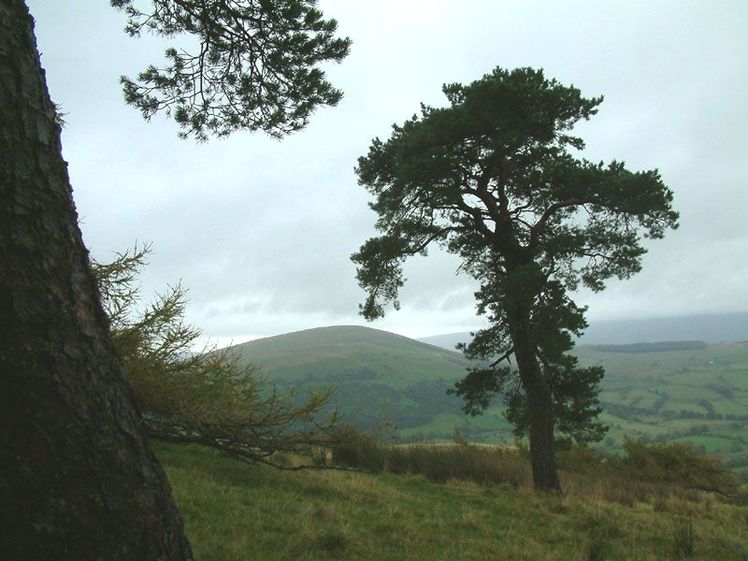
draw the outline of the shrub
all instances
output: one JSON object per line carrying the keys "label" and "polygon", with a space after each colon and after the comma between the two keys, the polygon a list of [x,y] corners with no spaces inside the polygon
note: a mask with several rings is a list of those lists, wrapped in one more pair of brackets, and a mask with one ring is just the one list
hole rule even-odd
{"label": "shrub", "polygon": [[359,432],[352,425],[341,428],[341,444],[332,447],[332,462],[336,465],[357,468],[372,472],[379,473],[384,469],[385,459],[385,447],[377,442],[372,434]]}
{"label": "shrub", "polygon": [[686,488],[720,493],[724,495],[733,495],[738,491],[739,485],[735,475],[726,468],[717,458],[700,453],[688,444],[676,443],[666,445],[658,444],[648,445],[627,438],[624,442],[624,455],[618,457],[614,464],[617,471],[625,476],[643,481],[672,483]]}
{"label": "shrub", "polygon": [[600,468],[603,457],[599,452],[589,446],[579,445],[574,445],[569,448],[558,451],[556,456],[558,467],[566,471],[588,473],[593,472],[597,472]]}
{"label": "shrub", "polygon": [[387,445],[379,444],[369,435],[353,434],[354,429],[349,429],[348,443],[334,448],[332,454],[334,464],[359,468],[367,471],[378,472],[384,470],[398,474],[421,474],[431,481],[442,483],[453,479],[471,481],[481,484],[491,483],[498,484],[507,484],[516,488],[530,483],[528,462],[514,451],[497,447],[443,444],[419,445]]}

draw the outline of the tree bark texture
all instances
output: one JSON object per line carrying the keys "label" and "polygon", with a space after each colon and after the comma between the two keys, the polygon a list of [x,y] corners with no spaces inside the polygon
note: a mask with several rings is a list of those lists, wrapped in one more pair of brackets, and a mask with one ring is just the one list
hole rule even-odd
{"label": "tree bark texture", "polygon": [[534,489],[561,493],[561,487],[555,457],[554,422],[550,387],[541,370],[536,353],[536,346],[530,325],[530,308],[536,291],[531,282],[517,287],[516,292],[512,300],[514,304],[508,312],[510,332],[520,379],[527,398],[528,418],[528,434]]}
{"label": "tree bark texture", "polygon": [[531,329],[531,310],[538,292],[544,283],[542,272],[536,266],[531,256],[523,255],[515,238],[509,248],[501,250],[510,256],[508,260],[508,274],[516,278],[508,284],[510,293],[507,299],[507,311],[508,326],[521,383],[527,397],[528,423],[528,435],[533,481],[535,490],[562,493],[555,455],[555,450],[553,405],[550,387],[542,372],[537,355],[537,345]]}
{"label": "tree bark texture", "polygon": [[520,330],[513,341],[518,368],[523,387],[527,396],[529,422],[528,432],[534,489],[545,491],[562,492],[555,458],[554,429],[554,422],[552,408],[552,399],[550,389],[542,374],[533,348],[528,342],[527,335]]}
{"label": "tree bark texture", "polygon": [[101,307],[78,225],[53,105],[50,101],[33,34],[33,22],[23,0],[0,0],[0,558],[12,560],[90,560],[113,561],[190,560],[191,552],[163,470],[147,444],[145,433],[110,339],[107,319]]}

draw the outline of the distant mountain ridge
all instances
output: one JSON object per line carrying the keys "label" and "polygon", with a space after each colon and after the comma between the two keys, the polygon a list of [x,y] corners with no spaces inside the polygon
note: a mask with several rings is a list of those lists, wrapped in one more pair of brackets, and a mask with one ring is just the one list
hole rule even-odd
{"label": "distant mountain ridge", "polygon": [[[651,343],[665,341],[703,341],[708,343],[748,341],[748,313],[733,313],[729,314],[702,314],[676,317],[627,320],[616,320],[592,322],[578,342],[582,345]],[[458,342],[467,342],[471,339],[469,332],[460,332],[420,338],[417,340],[453,350]]]}

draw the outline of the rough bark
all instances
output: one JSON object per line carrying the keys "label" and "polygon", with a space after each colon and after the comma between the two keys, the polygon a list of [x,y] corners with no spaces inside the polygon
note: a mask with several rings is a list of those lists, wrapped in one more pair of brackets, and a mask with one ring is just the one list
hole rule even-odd
{"label": "rough bark", "polygon": [[[509,225],[504,234],[504,246],[501,251],[507,256],[508,274],[520,278],[509,283],[511,294],[507,299],[508,305],[506,309],[510,335],[521,383],[527,398],[528,426],[528,437],[534,489],[541,491],[562,493],[555,455],[555,449],[553,405],[550,387],[542,372],[537,355],[537,344],[531,328],[531,309],[539,291],[544,283],[543,275],[535,265],[532,255],[522,250]],[[505,222],[510,225],[508,217]]]}
{"label": "rough bark", "polygon": [[529,420],[528,434],[534,489],[543,491],[562,492],[555,459],[554,426],[552,407],[552,398],[550,388],[543,376],[526,325],[519,324],[513,331],[512,335],[519,374],[526,394]]}
{"label": "rough bark", "polygon": [[503,252],[507,257],[509,274],[518,278],[509,284],[511,293],[508,299],[509,304],[506,311],[511,339],[520,379],[527,398],[528,422],[528,436],[534,488],[541,491],[562,492],[555,459],[554,423],[551,391],[538,362],[536,342],[531,329],[530,313],[537,294],[543,284],[541,272],[535,267],[532,256],[524,254],[510,230],[504,237],[511,240]]}
{"label": "rough bark", "polygon": [[33,34],[33,22],[22,0],[0,0],[0,384],[0,551],[5,560],[189,560],[192,556],[164,472],[150,449],[112,345],[79,229],[53,105],[50,101]]}

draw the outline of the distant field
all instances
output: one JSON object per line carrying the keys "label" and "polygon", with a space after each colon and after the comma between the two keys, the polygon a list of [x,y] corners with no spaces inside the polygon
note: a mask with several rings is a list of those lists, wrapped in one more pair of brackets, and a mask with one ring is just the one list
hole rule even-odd
{"label": "distant field", "polygon": [[605,419],[611,428],[604,445],[608,448],[618,448],[626,435],[659,442],[679,441],[691,443],[709,453],[719,453],[744,475],[748,475],[748,343],[712,344],[699,348],[672,350],[665,348],[657,352],[621,352],[617,349],[603,350],[598,347],[582,346],[576,350],[582,364],[602,364],[607,372],[600,397],[605,413]]}
{"label": "distant field", "polygon": [[[512,441],[511,427],[502,416],[502,406],[500,402],[476,418],[462,414],[460,399],[446,395],[446,389],[463,376],[469,363],[457,353],[374,329],[342,326],[309,330],[251,342],[236,348],[243,360],[259,363],[281,388],[305,388],[334,387],[339,409],[347,420],[363,428],[390,423],[392,437],[406,442],[452,439],[455,427],[459,427],[463,435],[475,442],[499,443]],[[611,428],[602,445],[607,450],[619,449],[625,436],[660,442],[675,441],[689,442],[708,452],[722,454],[729,464],[748,477],[748,343],[716,344],[681,342],[577,347],[576,352],[583,364],[601,364],[607,371],[600,397],[604,410],[603,419]]]}

